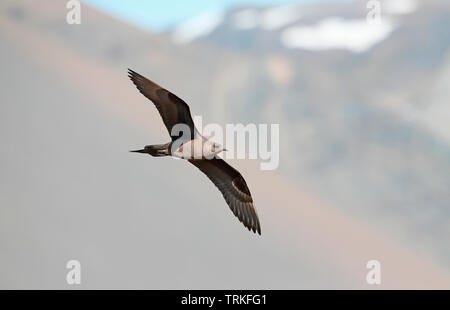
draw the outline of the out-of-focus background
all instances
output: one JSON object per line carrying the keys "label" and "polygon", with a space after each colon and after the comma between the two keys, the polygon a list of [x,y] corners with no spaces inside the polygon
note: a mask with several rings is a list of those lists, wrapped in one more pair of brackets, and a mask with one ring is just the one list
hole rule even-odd
{"label": "out-of-focus background", "polygon": [[[442,0],[381,0],[381,21],[375,25],[366,23],[367,1],[138,1],[86,0],[81,4],[81,25],[68,25],[66,0],[1,0],[0,5],[0,139],[0,288],[45,288],[245,289],[450,288],[450,2]],[[251,189],[262,225],[262,237],[249,233],[231,213],[215,186],[193,166],[169,158],[159,159],[128,153],[129,149],[166,142],[169,138],[154,106],[135,89],[126,75],[129,67],[168,88],[189,103],[193,114],[203,115],[203,123],[280,123],[280,167],[274,171],[260,171],[258,160],[236,160],[230,162],[243,173]],[[71,286],[66,283],[66,262],[72,259],[81,261],[81,286]],[[366,284],[367,262],[373,258],[381,262],[382,284],[377,286]]]}

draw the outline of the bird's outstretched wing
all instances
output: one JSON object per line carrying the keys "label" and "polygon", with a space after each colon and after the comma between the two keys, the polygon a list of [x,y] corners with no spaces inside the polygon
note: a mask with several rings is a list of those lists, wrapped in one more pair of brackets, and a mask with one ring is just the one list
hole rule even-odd
{"label": "bird's outstretched wing", "polygon": [[250,191],[242,175],[235,169],[229,165],[224,160],[217,158],[211,159],[191,159],[188,161],[198,168],[212,181],[221,192],[227,203],[234,214],[248,229],[261,235],[261,229],[257,213],[254,207]]}
{"label": "bird's outstretched wing", "polygon": [[139,91],[146,97],[153,102],[158,110],[169,133],[173,141],[182,136],[182,133],[172,134],[173,127],[177,124],[186,124],[190,130],[190,137],[184,136],[189,140],[195,139],[196,131],[191,115],[189,107],[184,101],[172,93],[146,78],[130,69],[128,69],[128,75]]}

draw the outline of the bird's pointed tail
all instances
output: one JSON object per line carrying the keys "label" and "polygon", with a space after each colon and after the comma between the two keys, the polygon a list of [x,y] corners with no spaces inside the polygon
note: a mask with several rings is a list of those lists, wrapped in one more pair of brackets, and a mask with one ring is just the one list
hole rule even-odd
{"label": "bird's pointed tail", "polygon": [[159,157],[171,155],[169,153],[168,147],[169,143],[165,144],[159,145],[149,145],[144,148],[145,149],[140,150],[130,151],[133,152],[146,153],[154,157]]}

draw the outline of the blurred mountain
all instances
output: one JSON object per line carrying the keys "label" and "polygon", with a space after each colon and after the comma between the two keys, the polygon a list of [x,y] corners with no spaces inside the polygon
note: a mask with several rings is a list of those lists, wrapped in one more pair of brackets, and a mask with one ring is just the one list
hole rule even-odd
{"label": "blurred mountain", "polygon": [[[189,21],[175,29],[170,35],[179,46],[212,46],[246,58],[244,68],[239,65],[221,71],[221,80],[239,80],[240,90],[230,87],[221,91],[229,94],[222,104],[227,106],[228,118],[238,113],[248,122],[255,121],[255,114],[258,122],[280,123],[282,127],[281,171],[303,186],[350,212],[425,248],[434,249],[445,263],[449,261],[450,213],[448,208],[450,199],[450,128],[449,124],[450,112],[446,103],[450,97],[449,84],[450,3],[443,1],[394,0],[381,2],[381,19],[379,24],[367,26],[366,17],[369,12],[366,1],[271,7],[247,7],[234,9],[220,15],[220,22],[203,34],[197,29],[197,37],[188,34],[195,22]],[[214,102],[222,102],[218,94]]]}
{"label": "blurred mountain", "polygon": [[[450,5],[444,1],[423,1],[391,7],[377,26],[366,28],[362,23],[368,11],[365,1],[284,7],[243,7],[224,12],[215,12],[180,25],[171,33],[155,34],[129,25],[83,5],[81,25],[66,24],[66,1],[4,1],[0,2],[1,74],[1,135],[5,150],[1,156],[1,206],[2,287],[64,287],[64,263],[57,272],[54,264],[81,256],[91,277],[88,287],[188,288],[364,288],[365,262],[378,257],[390,273],[385,287],[448,287],[450,263],[450,213],[448,209],[450,181],[450,128],[447,122],[450,68]],[[196,170],[179,161],[159,161],[128,155],[127,149],[168,140],[156,110],[132,87],[125,74],[128,67],[150,77],[188,102],[194,115],[202,113],[204,123],[280,123],[280,169],[274,172],[261,172],[253,161],[234,162],[248,180],[262,219],[263,239],[252,238],[231,215],[216,189]],[[355,41],[337,33],[333,45],[328,45],[328,26],[354,34]],[[307,39],[319,35],[323,45]],[[199,196],[199,189],[208,188],[204,198]]]}

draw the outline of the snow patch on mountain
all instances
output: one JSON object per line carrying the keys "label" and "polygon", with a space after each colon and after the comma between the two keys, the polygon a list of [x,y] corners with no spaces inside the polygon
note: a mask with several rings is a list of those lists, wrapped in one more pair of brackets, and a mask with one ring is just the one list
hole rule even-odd
{"label": "snow patch on mountain", "polygon": [[294,5],[285,5],[262,10],[252,9],[246,9],[235,13],[233,17],[234,19],[234,24],[235,28],[242,30],[247,30],[255,28],[260,27],[266,30],[275,30],[294,22],[298,20],[301,16],[298,6]]}
{"label": "snow patch on mountain", "polygon": [[282,32],[281,37],[282,44],[289,48],[297,48],[314,51],[330,50],[335,49],[342,49],[357,53],[365,52],[388,37],[395,28],[394,23],[385,18],[381,19],[379,23],[369,23],[364,19],[356,19],[350,20],[337,17],[331,17],[324,19],[313,25],[303,26],[295,26],[288,28]]}
{"label": "snow patch on mountain", "polygon": [[418,9],[419,5],[418,1],[416,0],[390,0],[383,2],[383,7],[386,13],[394,15],[397,15],[410,14],[414,12]]}
{"label": "snow patch on mountain", "polygon": [[172,38],[176,43],[183,44],[187,43],[199,38],[207,35],[214,31],[223,21],[225,16],[225,12],[221,11],[210,11],[202,14],[179,25],[172,34]]}

